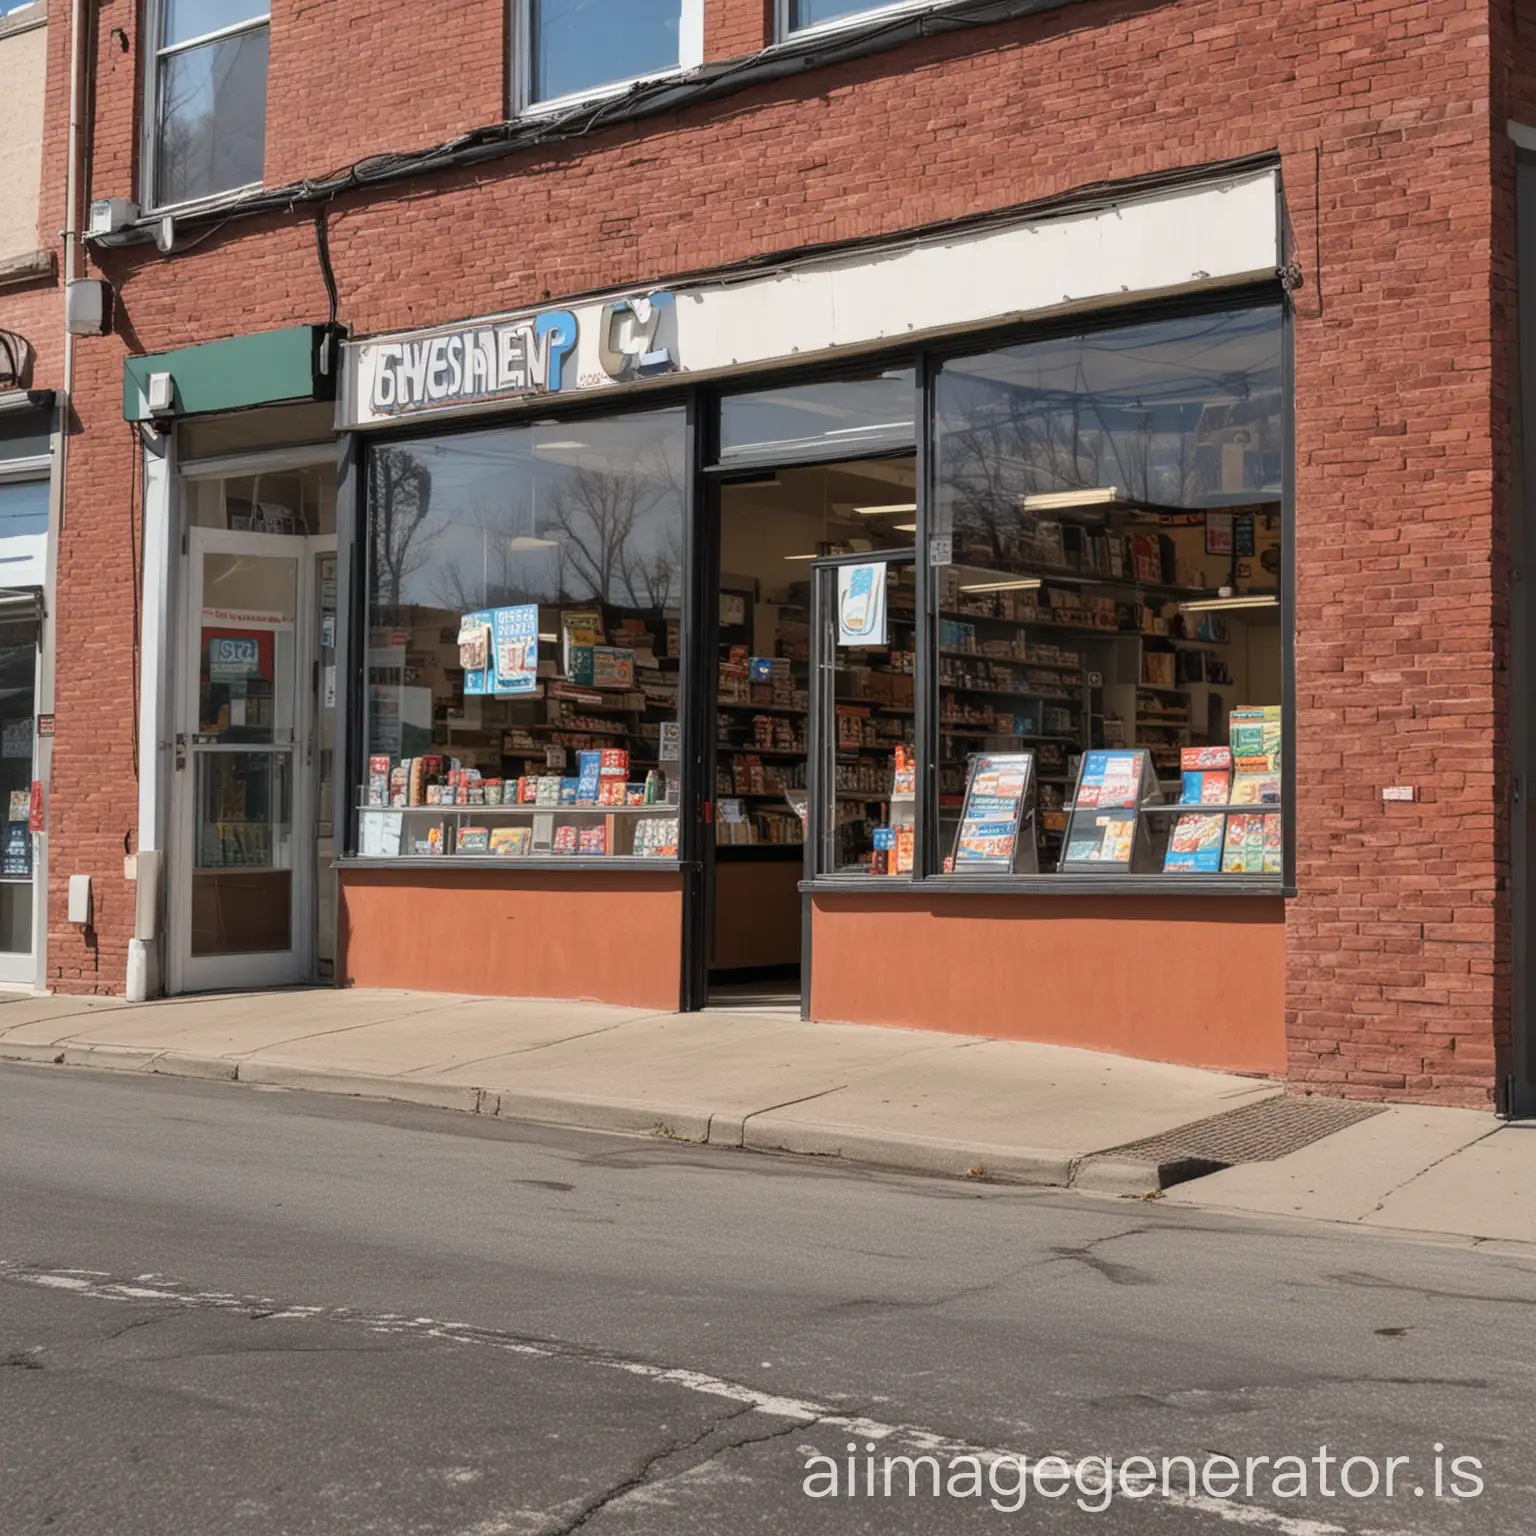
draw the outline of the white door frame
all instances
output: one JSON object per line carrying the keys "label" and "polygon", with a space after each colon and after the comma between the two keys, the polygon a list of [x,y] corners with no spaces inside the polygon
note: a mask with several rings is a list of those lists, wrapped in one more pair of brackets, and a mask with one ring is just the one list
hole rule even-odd
{"label": "white door frame", "polygon": [[[314,856],[311,833],[314,824],[313,775],[308,771],[315,722],[304,662],[315,654],[312,581],[314,538],[195,527],[187,528],[187,550],[176,631],[174,710],[175,764],[172,773],[172,810],[169,861],[168,991],[173,992],[250,989],[297,984],[309,980],[313,971]],[[294,675],[291,801],[292,884],[291,949],[279,953],[192,957],[191,944],[197,807],[192,739],[198,727],[202,625],[203,554],[224,553],[290,558],[295,562]]]}

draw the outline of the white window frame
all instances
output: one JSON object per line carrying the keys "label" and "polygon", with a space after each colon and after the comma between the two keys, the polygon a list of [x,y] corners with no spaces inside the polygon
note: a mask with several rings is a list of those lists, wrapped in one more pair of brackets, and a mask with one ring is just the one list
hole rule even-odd
{"label": "white window frame", "polygon": [[634,76],[549,99],[533,101],[534,67],[534,0],[508,0],[512,7],[510,78],[512,82],[512,116],[535,117],[557,114],[576,105],[596,102],[618,96],[640,83],[678,78],[702,66],[704,55],[703,0],[679,0],[679,61],[676,66],[656,73]]}
{"label": "white window frame", "polygon": [[963,0],[869,0],[864,9],[829,21],[792,30],[790,24],[792,9],[791,0],[775,0],[775,40],[778,44],[826,36],[917,13],[947,9],[960,4]]}
{"label": "white window frame", "polygon": [[[271,5],[262,15],[165,47],[158,46],[163,32],[167,0],[146,0],[144,11],[144,35],[149,45],[142,50],[149,59],[141,135],[141,213],[157,215],[214,206],[261,188],[260,180],[177,203],[157,202],[159,165],[158,149],[163,61],[211,42],[271,28]],[[264,111],[263,132],[265,137],[266,120]]]}

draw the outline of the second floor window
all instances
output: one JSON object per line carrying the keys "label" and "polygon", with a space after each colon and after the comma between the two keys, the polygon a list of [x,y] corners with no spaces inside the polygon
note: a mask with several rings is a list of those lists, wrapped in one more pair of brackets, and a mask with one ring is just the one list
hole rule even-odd
{"label": "second floor window", "polygon": [[151,188],[148,202],[159,209],[262,183],[264,162],[269,26],[269,0],[158,0],[150,6],[156,44],[151,103],[152,138],[148,145]]}
{"label": "second floor window", "polygon": [[932,7],[941,0],[779,0],[781,10],[780,35],[867,18],[872,20],[878,17]]}
{"label": "second floor window", "polygon": [[635,81],[668,74],[697,65],[702,59],[702,0],[520,0],[522,15],[524,101],[529,105],[599,94]]}

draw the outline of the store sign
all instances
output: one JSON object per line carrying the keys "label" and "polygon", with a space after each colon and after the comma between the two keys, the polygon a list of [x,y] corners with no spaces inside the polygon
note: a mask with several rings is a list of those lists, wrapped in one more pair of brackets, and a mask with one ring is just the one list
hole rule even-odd
{"label": "store sign", "polygon": [[879,562],[840,567],[838,571],[838,645],[848,647],[878,647],[886,644],[886,563]]}
{"label": "store sign", "polygon": [[1099,303],[1273,277],[1280,260],[1278,171],[1264,168],[960,231],[949,229],[887,245],[806,257],[701,283],[487,318],[345,344],[337,422],[340,431],[381,426],[402,418],[509,402],[613,391],[679,375],[695,378],[747,374],[767,366],[867,351]]}
{"label": "store sign", "polygon": [[355,353],[363,405],[369,419],[380,419],[486,400],[560,394],[667,374],[678,369],[674,300],[663,292],[572,309],[555,309],[520,318],[450,328],[424,336],[367,345]]}
{"label": "store sign", "polygon": [[246,680],[261,676],[260,647],[258,641],[253,638],[220,637],[209,640],[209,681],[216,683],[226,683]]}

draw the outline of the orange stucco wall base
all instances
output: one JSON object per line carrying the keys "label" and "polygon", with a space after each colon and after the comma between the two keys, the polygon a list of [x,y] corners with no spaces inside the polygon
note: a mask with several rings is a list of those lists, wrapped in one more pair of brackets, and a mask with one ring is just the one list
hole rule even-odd
{"label": "orange stucco wall base", "polygon": [[1068,1045],[1173,1063],[1282,1076],[1286,1068],[1284,907],[1282,900],[1181,897],[892,896],[814,895],[811,1015],[819,1020],[884,1024]]}
{"label": "orange stucco wall base", "polygon": [[676,1009],[680,1002],[683,905],[681,875],[605,872],[588,876],[578,874],[346,870],[341,879],[337,974],[354,986],[507,996],[583,999],[654,1009]]}

